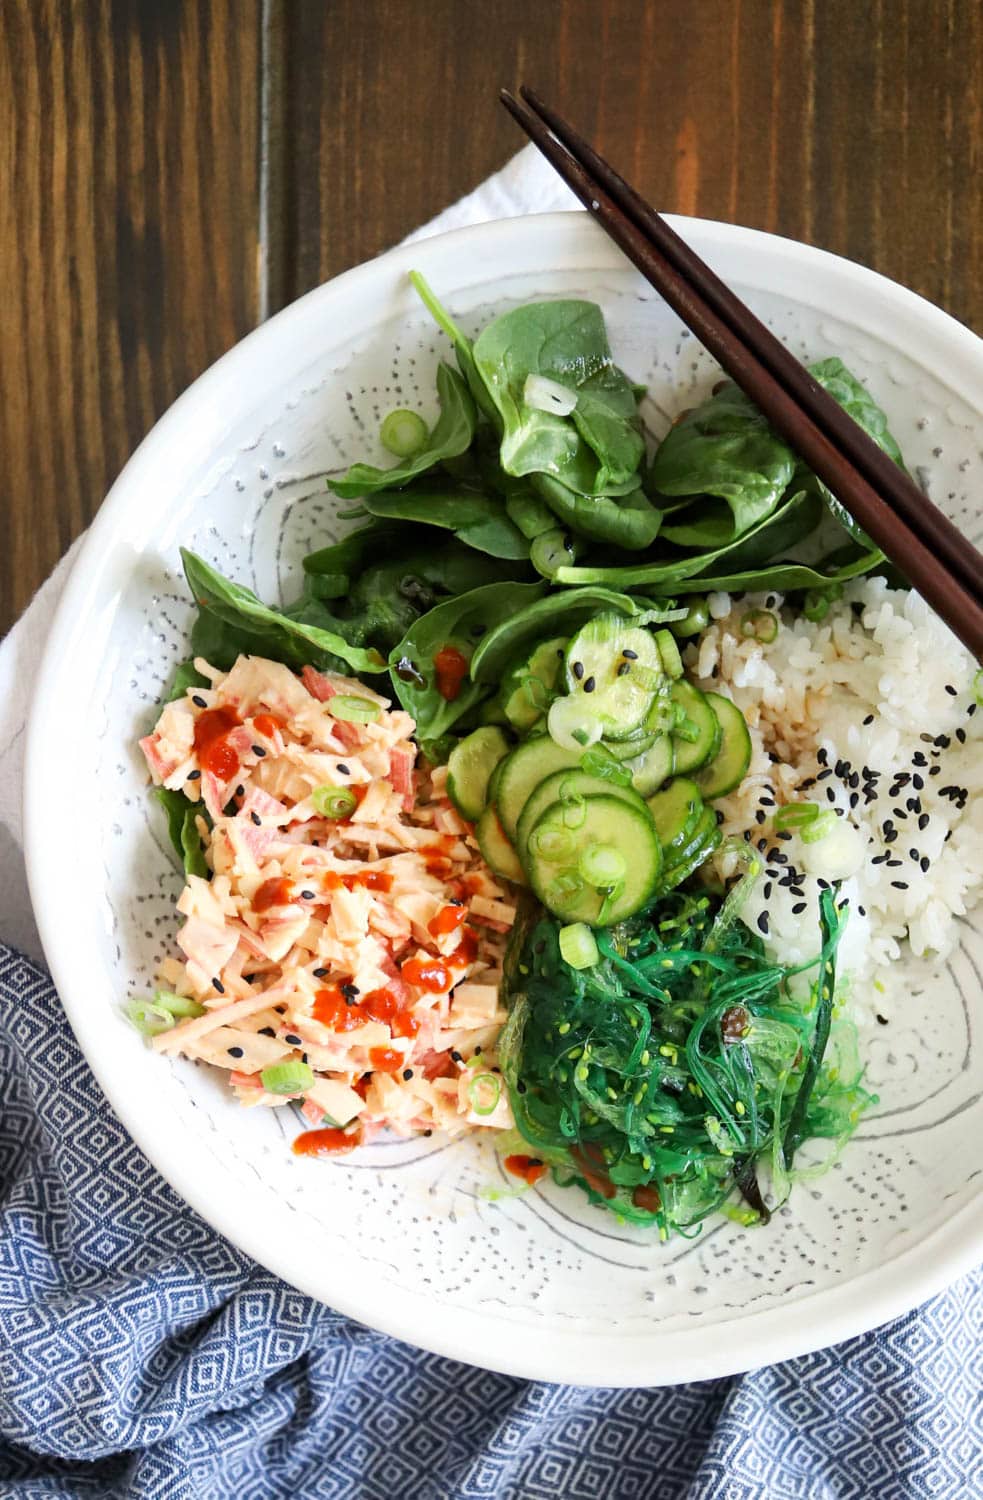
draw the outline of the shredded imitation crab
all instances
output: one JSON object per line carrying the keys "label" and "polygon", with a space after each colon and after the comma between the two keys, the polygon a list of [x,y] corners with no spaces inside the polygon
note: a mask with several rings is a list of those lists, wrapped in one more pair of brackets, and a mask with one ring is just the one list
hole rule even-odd
{"label": "shredded imitation crab", "polygon": [[385,1126],[403,1135],[437,1128],[454,1133],[473,1125],[507,1127],[512,1120],[494,1049],[505,1014],[498,1001],[504,947],[516,910],[481,859],[471,831],[445,795],[446,771],[417,769],[413,718],[356,681],[306,668],[300,676],[271,660],[241,655],[228,674],[196,660],[201,685],[166,706],[141,746],[156,785],[183,794],[197,811],[192,823],[210,878],[190,873],[177,905],[185,921],[176,939],[183,956],[163,961],[156,1013],[164,1016],[166,1029],[149,1028],[157,1051],[201,1060],[227,1071],[230,1087],[244,1105],[298,1103],[312,1126],[311,1150],[347,1149]]}

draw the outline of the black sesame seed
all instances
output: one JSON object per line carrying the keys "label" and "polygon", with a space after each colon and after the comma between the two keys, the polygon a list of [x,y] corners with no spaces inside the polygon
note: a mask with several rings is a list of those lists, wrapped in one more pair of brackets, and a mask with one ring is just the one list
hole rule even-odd
{"label": "black sesame seed", "polygon": [[346,776],[350,775],[350,769],[347,764],[337,763],[336,766],[336,770],[338,774],[342,774]]}
{"label": "black sesame seed", "polygon": [[203,709],[207,707],[206,700],[201,696],[196,694],[192,696],[192,703],[196,706]]}
{"label": "black sesame seed", "polygon": [[885,831],[883,836],[884,838],[884,842],[888,844],[893,843],[898,837],[898,831],[894,828]]}
{"label": "black sesame seed", "polygon": [[833,775],[833,771],[827,768],[818,773],[816,779],[817,783],[822,781]]}
{"label": "black sesame seed", "polygon": [[763,824],[766,820],[766,813],[760,809],[755,812],[755,819],[758,824]]}
{"label": "black sesame seed", "polygon": [[251,748],[254,754],[260,758],[264,758],[267,752],[260,746],[254,744]]}
{"label": "black sesame seed", "polygon": [[886,861],[888,857],[887,853],[881,853],[871,859],[871,865],[877,865]]}
{"label": "black sesame seed", "polygon": [[325,967],[318,967],[313,970],[314,977],[321,978],[327,977],[329,970]]}
{"label": "black sesame seed", "polygon": [[929,869],[931,864],[929,856],[923,856],[919,862],[921,871],[926,874]]}
{"label": "black sesame seed", "polygon": [[824,747],[820,747],[817,751],[816,758],[819,764],[823,766],[826,766],[828,758],[827,752]]}
{"label": "black sesame seed", "polygon": [[924,831],[929,826],[930,818],[927,813],[922,813],[918,820],[918,826],[919,830]]}
{"label": "black sesame seed", "polygon": [[413,1070],[410,1068],[406,1068],[408,1069],[403,1070],[402,1076],[405,1081],[409,1081],[413,1076]]}
{"label": "black sesame seed", "polygon": [[197,769],[188,773],[187,779],[190,781],[194,781],[200,779],[201,775],[201,771]]}
{"label": "black sesame seed", "polygon": [[595,690],[596,684],[595,678],[592,674],[583,682],[583,689],[585,693],[591,693]]}
{"label": "black sesame seed", "polygon": [[477,1056],[481,1055],[482,1051],[482,1047],[479,1045],[474,1048],[473,1056]]}
{"label": "black sesame seed", "polygon": [[867,916],[866,915],[866,911],[863,906],[858,904],[858,914],[863,917]]}
{"label": "black sesame seed", "polygon": [[919,767],[923,767],[927,765],[927,759],[923,752],[917,750],[912,758],[912,764]]}
{"label": "black sesame seed", "polygon": [[305,889],[300,892],[302,899],[314,900],[316,894],[313,890]]}
{"label": "black sesame seed", "polygon": [[848,784],[851,788],[855,789],[859,786],[860,778],[859,774],[854,770],[847,779],[848,780]]}
{"label": "black sesame seed", "polygon": [[937,764],[931,767],[928,773],[930,777],[940,775],[942,770],[941,765]]}
{"label": "black sesame seed", "polygon": [[260,826],[261,822],[260,816],[254,811],[250,813],[250,818],[254,825]]}
{"label": "black sesame seed", "polygon": [[637,653],[633,650],[629,648],[625,648],[622,652],[623,657],[629,660],[637,660]]}
{"label": "black sesame seed", "polygon": [[978,706],[976,702],[972,702],[969,706],[967,710],[967,716],[972,717],[976,712]]}
{"label": "black sesame seed", "polygon": [[527,1091],[527,1085],[521,1080],[516,1083],[516,1091],[520,1094],[525,1094]]}
{"label": "black sesame seed", "polygon": [[965,744],[967,736],[965,730],[960,727],[955,730],[955,737],[960,744]]}
{"label": "black sesame seed", "polygon": [[808,902],[804,901],[795,903],[791,910],[793,915],[799,915],[807,909]]}
{"label": "black sesame seed", "polygon": [[617,669],[616,675],[620,677],[625,675],[631,671],[630,663],[626,662],[622,662]]}
{"label": "black sesame seed", "polygon": [[899,859],[892,859],[887,860],[887,868],[900,868],[903,862]]}
{"label": "black sesame seed", "polygon": [[958,695],[957,690],[953,685],[949,684],[945,684],[945,690],[947,694],[954,697]]}
{"label": "black sesame seed", "polygon": [[245,789],[243,783],[237,786],[234,795],[241,797],[245,795]]}
{"label": "black sesame seed", "polygon": [[924,780],[921,776],[917,774],[913,776],[912,784],[915,789],[919,792],[923,790],[925,785]]}
{"label": "black sesame seed", "polygon": [[572,671],[575,679],[579,681],[583,678],[585,670],[583,663],[581,661],[577,661],[572,664]]}
{"label": "black sesame seed", "polygon": [[896,880],[891,882],[892,887],[901,890],[908,890],[908,885],[906,881]]}
{"label": "black sesame seed", "polygon": [[225,988],[222,982],[216,977],[212,977],[211,982],[212,986],[220,995],[225,993]]}
{"label": "black sesame seed", "polygon": [[831,803],[835,803],[836,797],[835,789],[829,786],[826,790],[827,799]]}
{"label": "black sesame seed", "polygon": [[340,990],[346,1000],[354,1000],[361,992],[359,987],[349,982],[341,985]]}
{"label": "black sesame seed", "polygon": [[772,893],[772,881],[767,881],[764,886],[762,892],[763,899],[768,900]]}
{"label": "black sesame seed", "polygon": [[867,726],[874,722],[874,714],[870,714],[864,718],[862,722],[864,726]]}
{"label": "black sesame seed", "polygon": [[859,792],[853,792],[850,794],[849,803],[851,809],[855,809],[859,802]]}
{"label": "black sesame seed", "polygon": [[768,913],[763,911],[759,915],[757,919],[757,925],[762,934],[767,935],[769,930],[769,920]]}
{"label": "black sesame seed", "polygon": [[453,1062],[460,1063],[463,1061],[462,1054],[455,1050],[451,1050],[450,1055]]}
{"label": "black sesame seed", "polygon": [[227,1049],[227,1052],[230,1057],[236,1058],[240,1058],[244,1055],[243,1048],[236,1046],[232,1046]]}
{"label": "black sesame seed", "polygon": [[949,748],[951,744],[949,736],[943,734],[936,737],[934,744],[938,749],[945,750]]}
{"label": "black sesame seed", "polygon": [[300,1037],[292,1033],[285,1034],[284,1041],[289,1045],[296,1046],[300,1046],[301,1042]]}
{"label": "black sesame seed", "polygon": [[920,857],[920,851],[915,848],[910,848],[908,852],[909,858],[916,862]]}
{"label": "black sesame seed", "polygon": [[783,841],[790,841],[793,836],[791,832],[783,829],[776,834],[776,838]]}
{"label": "black sesame seed", "polygon": [[264,1036],[271,1038],[275,1037],[276,1034],[274,1028],[270,1026],[262,1027],[258,1034]]}
{"label": "black sesame seed", "polygon": [[885,1026],[889,1024],[888,1019],[878,1013],[876,1017],[878,1023]]}

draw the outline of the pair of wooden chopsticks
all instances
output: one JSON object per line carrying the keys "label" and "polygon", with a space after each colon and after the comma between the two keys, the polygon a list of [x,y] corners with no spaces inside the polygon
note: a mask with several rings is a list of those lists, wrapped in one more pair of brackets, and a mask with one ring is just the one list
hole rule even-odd
{"label": "pair of wooden chopsticks", "polygon": [[807,370],[675,232],[556,111],[523,86],[520,99],[502,89],[502,102],[595,218],[777,430],[844,505],[856,522],[940,615],[978,660],[983,659],[983,556],[812,377]]}

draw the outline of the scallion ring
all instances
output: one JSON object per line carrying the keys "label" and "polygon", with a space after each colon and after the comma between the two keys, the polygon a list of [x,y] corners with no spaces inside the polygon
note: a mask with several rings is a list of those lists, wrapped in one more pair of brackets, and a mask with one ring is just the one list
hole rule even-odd
{"label": "scallion ring", "polygon": [[314,788],[311,794],[311,800],[316,810],[320,815],[333,820],[339,820],[347,817],[357,808],[357,799],[352,789],[325,785]]}
{"label": "scallion ring", "polygon": [[763,644],[769,644],[775,640],[778,632],[779,622],[774,612],[764,609],[749,610],[742,616],[740,624],[741,633],[745,638],[754,639]]}
{"label": "scallion ring", "polygon": [[419,414],[407,409],[397,409],[390,412],[382,422],[380,430],[380,440],[387,451],[399,458],[410,458],[423,449],[429,437],[427,425]]}
{"label": "scallion ring", "polygon": [[381,706],[377,703],[359,696],[338,694],[328,701],[328,710],[332,717],[342,722],[369,723],[376,721],[381,715]]}
{"label": "scallion ring", "polygon": [[279,1063],[273,1064],[262,1070],[260,1077],[262,1086],[265,1091],[276,1095],[296,1095],[304,1092],[313,1086],[315,1080],[313,1072],[309,1065],[297,1059],[292,1059]]}
{"label": "scallion ring", "polygon": [[775,815],[774,822],[776,829],[791,829],[804,826],[813,822],[823,810],[816,804],[808,801],[800,803],[791,803],[781,807]]}
{"label": "scallion ring", "polygon": [[491,1072],[476,1073],[469,1081],[467,1087],[468,1096],[474,1113],[480,1116],[490,1116],[499,1104],[502,1088],[500,1078]]}

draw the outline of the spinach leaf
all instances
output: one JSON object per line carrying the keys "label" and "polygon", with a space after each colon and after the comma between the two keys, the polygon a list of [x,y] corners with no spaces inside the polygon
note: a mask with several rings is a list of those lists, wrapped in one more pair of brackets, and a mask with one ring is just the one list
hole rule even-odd
{"label": "spinach leaf", "polygon": [[789,447],[773,432],[763,414],[737,386],[728,382],[700,406],[682,415],[661,442],[650,469],[650,482],[657,492],[670,496],[716,496],[727,504],[708,513],[706,502],[683,509],[679,520],[663,527],[663,537],[679,545],[691,545],[703,550],[728,544],[768,517],[775,510],[792,479],[796,461]]}
{"label": "spinach leaf", "polygon": [[528,558],[528,541],[509,518],[502,499],[457,486],[425,483],[402,490],[385,491],[366,497],[364,502],[367,512],[378,518],[411,521],[453,531],[460,543],[498,558],[516,560]]}
{"label": "spinach leaf", "polygon": [[559,521],[584,537],[632,551],[642,550],[651,545],[658,533],[662,519],[661,513],[639,488],[621,498],[577,494],[549,475],[541,474],[532,477],[537,489]]}
{"label": "spinach leaf", "polygon": [[182,792],[158,786],[153,793],[163,805],[167,819],[169,836],[186,872],[207,879],[211,877],[211,872],[205,860],[202,839],[196,825],[196,817],[200,813],[207,817],[203,805],[189,802]]}
{"label": "spinach leaf", "polygon": [[170,702],[183,698],[188,690],[195,687],[210,686],[210,681],[196,670],[192,659],[181,663],[176,670],[165,701]]}
{"label": "spinach leaf", "polygon": [[[862,383],[854,376],[838,357],[832,357],[808,367],[814,378],[887,454],[904,470],[905,465],[899,446],[888,428],[886,416]],[[813,480],[833,516],[856,541],[869,549],[874,545],[846,508],[821,480],[813,475]]]}
{"label": "spinach leaf", "polygon": [[470,445],[475,432],[476,418],[475,405],[464,379],[448,365],[440,363],[437,373],[437,388],[441,406],[441,413],[425,446],[411,457],[385,470],[365,463],[354,464],[341,479],[328,479],[327,484],[334,494],[344,499],[360,498],[382,490],[403,486],[440,463],[463,453]]}
{"label": "spinach leaf", "polygon": [[643,612],[645,601],[601,587],[589,586],[550,593],[511,614],[481,639],[471,660],[471,678],[476,682],[497,685],[508,666],[516,659],[529,654],[537,641],[562,633],[573,632],[594,615],[603,612],[618,612],[630,616]]}
{"label": "spinach leaf", "polygon": [[342,598],[350,591],[351,579],[361,572],[371,557],[388,553],[403,547],[413,533],[412,526],[380,521],[371,521],[366,525],[350,532],[338,542],[307,555],[302,561],[306,579],[317,579],[316,583],[311,584],[311,590],[319,599]]}
{"label": "spinach leaf", "polygon": [[420,741],[439,741],[456,722],[490,694],[490,688],[465,677],[455,698],[448,700],[439,692],[434,657],[445,647],[456,649],[470,663],[478,642],[489,632],[545,593],[547,585],[502,582],[484,585],[440,604],[418,619],[391,652],[389,663],[394,685],[403,708],[415,718]]}
{"label": "spinach leaf", "polygon": [[821,508],[815,495],[801,490],[786,498],[775,513],[767,516],[742,537],[725,546],[698,553],[678,553],[627,564],[585,566],[563,565],[555,573],[555,582],[564,585],[599,584],[621,589],[649,587],[655,594],[666,594],[681,590],[682,581],[699,578],[724,559],[729,567],[735,562],[742,568],[760,565],[813,530]]}
{"label": "spinach leaf", "polygon": [[463,332],[437,298],[420,272],[411,271],[408,277],[421,300],[437,324],[452,342],[460,371],[479,410],[493,426],[497,424],[497,412],[486,387],[475,367],[472,342]]}
{"label": "spinach leaf", "polygon": [[[633,388],[622,372],[613,364],[601,310],[595,304],[574,299],[526,304],[497,318],[482,331],[473,347],[474,364],[497,410],[502,434],[501,463],[506,472],[518,477],[539,472],[551,475],[581,494],[620,494],[637,487],[636,473],[645,453]],[[524,394],[528,376],[537,374],[563,385],[577,396],[577,404],[569,418],[527,406]]]}
{"label": "spinach leaf", "polygon": [[[334,629],[307,623],[262,604],[251,591],[222,576],[197,555],[183,548],[181,553],[187,580],[201,611],[192,633],[192,650],[227,671],[241,652],[263,655],[297,668],[307,664],[330,669],[340,660],[357,673],[374,673],[384,671],[387,663],[377,650],[355,646],[341,633],[345,623],[333,620]],[[305,609],[317,601],[304,600]]]}
{"label": "spinach leaf", "polygon": [[876,548],[857,552],[850,561],[831,566],[826,561],[813,564],[805,564],[792,560],[774,561],[740,572],[703,575],[685,580],[679,580],[671,586],[673,594],[702,593],[711,591],[746,592],[763,592],[771,590],[784,593],[794,590],[826,590],[832,585],[874,572],[883,560],[883,554]]}

